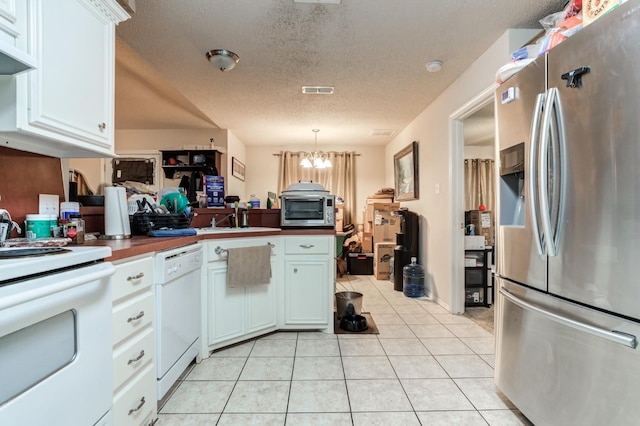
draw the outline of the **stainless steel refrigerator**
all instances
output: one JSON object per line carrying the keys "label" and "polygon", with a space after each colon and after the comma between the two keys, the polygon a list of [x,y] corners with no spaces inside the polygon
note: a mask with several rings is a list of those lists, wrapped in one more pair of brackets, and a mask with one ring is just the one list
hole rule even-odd
{"label": "stainless steel refrigerator", "polygon": [[640,420],[640,351],[636,342],[640,334],[640,0],[630,0],[539,58],[501,85],[496,92],[500,162],[499,190],[496,327],[496,385],[535,425],[565,425],[638,424]]}

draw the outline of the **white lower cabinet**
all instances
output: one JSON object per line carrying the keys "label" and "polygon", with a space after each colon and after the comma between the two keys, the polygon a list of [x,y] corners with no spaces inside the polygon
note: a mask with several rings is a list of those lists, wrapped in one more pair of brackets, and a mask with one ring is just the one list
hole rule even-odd
{"label": "white lower cabinet", "polygon": [[156,382],[154,358],[155,350],[154,311],[154,264],[152,255],[147,255],[113,263],[117,270],[111,279],[113,298],[113,364],[114,376],[113,380],[114,396],[113,416],[115,425],[135,426],[152,425],[157,416]]}
{"label": "white lower cabinet", "polygon": [[327,332],[333,332],[333,297],[335,284],[335,264],[331,254],[335,253],[335,236],[292,236],[285,238],[285,269],[283,300],[283,329],[323,329]]}
{"label": "white lower cabinet", "polygon": [[[215,240],[207,243],[207,256],[206,275],[202,291],[203,299],[203,334],[206,338],[202,350],[202,356],[207,357],[209,351],[276,330],[277,322],[277,289],[280,280],[282,260],[279,237],[266,237],[262,238],[244,238]],[[234,287],[227,286],[227,249],[265,245],[272,245],[271,267],[272,275],[269,284]]]}

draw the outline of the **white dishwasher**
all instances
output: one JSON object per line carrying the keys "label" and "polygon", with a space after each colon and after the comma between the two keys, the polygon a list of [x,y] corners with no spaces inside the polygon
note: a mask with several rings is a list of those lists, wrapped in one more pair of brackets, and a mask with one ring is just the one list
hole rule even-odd
{"label": "white dishwasher", "polygon": [[161,400],[197,355],[199,351],[200,323],[200,284],[201,274],[200,270],[203,258],[202,246],[197,244],[156,253],[156,347],[157,363],[156,367],[158,384],[157,389],[157,399]]}

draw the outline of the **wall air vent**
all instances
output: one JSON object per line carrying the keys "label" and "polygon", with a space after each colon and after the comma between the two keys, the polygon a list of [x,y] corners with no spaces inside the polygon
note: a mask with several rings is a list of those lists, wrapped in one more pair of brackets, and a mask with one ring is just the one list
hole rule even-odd
{"label": "wall air vent", "polygon": [[369,132],[371,136],[391,136],[396,133],[396,129],[373,129]]}
{"label": "wall air vent", "polygon": [[315,3],[334,4],[341,4],[341,0],[294,0],[294,3]]}
{"label": "wall air vent", "polygon": [[328,86],[302,86],[302,93],[305,94],[319,94],[317,95],[333,94],[334,92],[334,87]]}

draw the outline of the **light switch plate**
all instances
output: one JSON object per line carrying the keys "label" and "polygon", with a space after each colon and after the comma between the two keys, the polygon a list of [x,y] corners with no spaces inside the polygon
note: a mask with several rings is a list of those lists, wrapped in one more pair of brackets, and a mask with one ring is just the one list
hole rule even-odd
{"label": "light switch plate", "polygon": [[43,194],[39,194],[39,214],[44,214],[55,215],[57,218],[59,215],[59,195]]}

